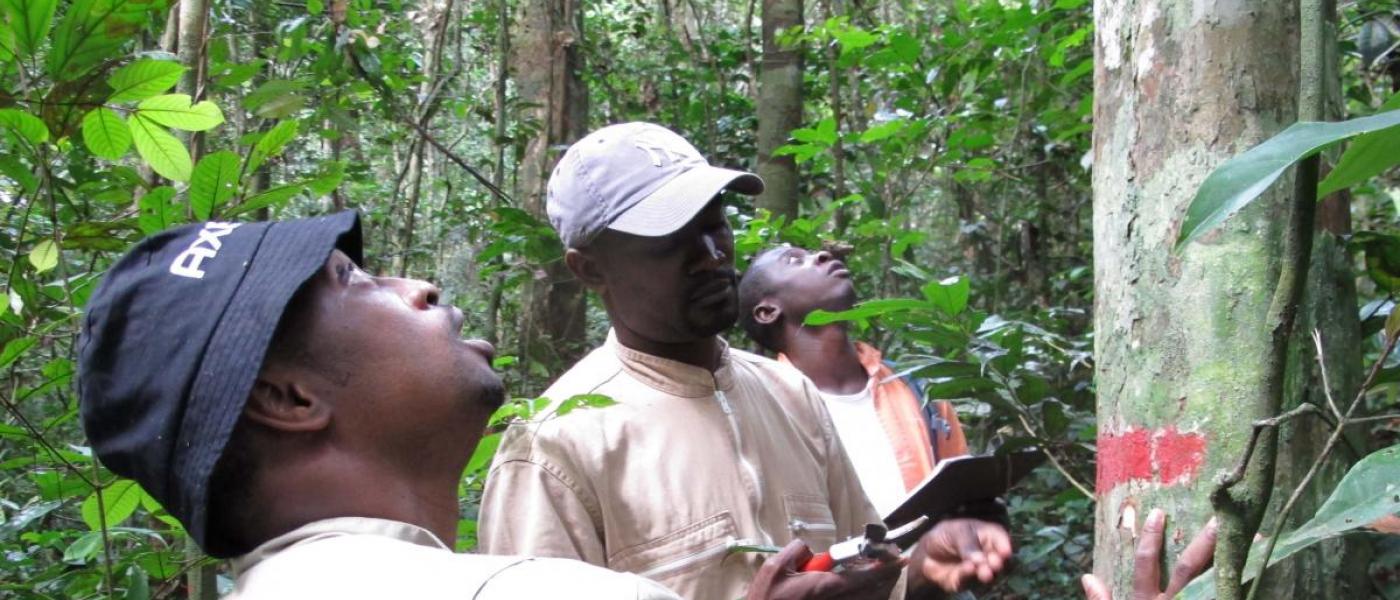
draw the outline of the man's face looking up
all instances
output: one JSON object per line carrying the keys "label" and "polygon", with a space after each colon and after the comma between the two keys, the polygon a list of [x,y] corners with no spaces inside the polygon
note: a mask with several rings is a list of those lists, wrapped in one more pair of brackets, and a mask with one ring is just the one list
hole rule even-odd
{"label": "man's face looking up", "polygon": [[423,467],[448,465],[466,459],[477,438],[485,423],[504,396],[501,380],[491,369],[492,348],[486,342],[461,340],[462,312],[455,307],[439,305],[439,290],[428,282],[368,275],[346,255],[337,249],[303,289],[292,313],[291,333],[304,341],[299,349],[306,360],[290,360],[294,378],[331,403],[334,413],[330,434],[345,443],[368,448],[389,460],[400,460]]}
{"label": "man's face looking up", "polygon": [[614,326],[655,343],[684,344],[714,336],[733,325],[737,317],[736,273],[733,256],[733,234],[724,211],[722,192],[682,228],[666,236],[644,237],[607,230],[586,248],[579,250],[583,257],[572,266],[581,279],[600,292],[609,306]]}
{"label": "man's face looking up", "polygon": [[848,309],[853,306],[857,298],[849,272],[844,263],[825,250],[815,252],[795,247],[781,247],[763,253],[754,262],[749,272],[762,270],[773,298],[788,315],[800,318],[817,309],[836,311]]}

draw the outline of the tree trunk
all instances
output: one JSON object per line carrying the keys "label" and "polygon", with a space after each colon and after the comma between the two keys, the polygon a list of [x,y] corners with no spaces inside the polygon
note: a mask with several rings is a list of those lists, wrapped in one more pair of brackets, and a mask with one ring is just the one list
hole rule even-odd
{"label": "tree trunk", "polygon": [[1186,208],[1202,180],[1220,163],[1272,136],[1296,119],[1298,80],[1298,10],[1297,1],[1231,0],[1203,3],[1180,0],[1099,0],[1095,1],[1094,217],[1096,380],[1099,422],[1095,571],[1113,585],[1116,597],[1128,597],[1136,534],[1148,509],[1162,508],[1168,512],[1168,556],[1175,556],[1210,516],[1209,498],[1218,475],[1234,470],[1247,444],[1259,394],[1269,377],[1267,366],[1272,337],[1264,322],[1281,270],[1280,248],[1292,185],[1282,181],[1219,229],[1175,254],[1172,250]]}
{"label": "tree trunk", "polygon": [[790,218],[797,216],[799,195],[797,168],[793,156],[773,156],[774,151],[787,143],[791,131],[800,127],[802,120],[802,50],[800,45],[783,45],[778,42],[781,33],[803,24],[803,5],[801,0],[762,0],[762,38],[763,54],[757,105],[757,145],[758,157],[757,174],[765,181],[766,189],[756,200],[756,206]]}
{"label": "tree trunk", "polygon": [[[1345,191],[1321,200],[1304,302],[1290,347],[1287,410],[1306,402],[1327,407],[1312,337],[1314,328],[1321,333],[1332,395],[1339,403],[1355,396],[1362,381],[1362,346],[1354,274],[1341,235],[1350,234],[1350,209]],[[1291,598],[1340,599],[1364,596],[1368,585],[1369,548],[1363,539],[1352,536],[1319,544],[1270,569],[1258,598]],[[1303,3],[1300,106],[1315,106],[1320,114],[1310,115],[1300,109],[1300,118],[1308,120],[1335,120],[1344,116],[1337,34],[1338,26],[1335,0],[1313,0]],[[1280,429],[1279,446],[1290,450],[1278,456],[1275,487],[1264,530],[1272,532],[1277,513],[1325,445],[1331,429],[1319,419],[1293,420]],[[1366,453],[1364,436],[1352,435],[1330,458],[1291,511],[1284,532],[1308,520],[1354,462]],[[1318,27],[1306,26],[1309,9],[1320,9]],[[1310,32],[1323,32],[1322,39],[1311,39]]]}
{"label": "tree trunk", "polygon": [[[447,0],[439,6],[436,1],[431,0],[425,5],[432,16],[428,21],[429,26],[427,48],[423,64],[424,79],[419,85],[417,112],[411,117],[426,128],[436,104],[443,52],[453,11],[453,0]],[[405,187],[407,194],[407,203],[403,217],[403,225],[399,232],[399,253],[396,259],[396,271],[400,277],[406,276],[413,253],[413,246],[417,223],[416,217],[422,194],[422,182],[425,163],[427,142],[420,137],[416,138],[410,150]]]}
{"label": "tree trunk", "polygon": [[[539,123],[539,132],[528,141],[521,161],[517,195],[527,212],[545,221],[545,189],[549,174],[562,153],[558,150],[579,139],[586,133],[588,97],[583,75],[583,55],[581,51],[584,15],[576,0],[522,0],[517,26],[515,62],[514,67],[519,97],[539,104],[529,110],[525,118]],[[528,308],[520,339],[522,355],[552,364],[571,362],[582,355],[585,329],[585,291],[559,259],[541,267],[528,292]]]}

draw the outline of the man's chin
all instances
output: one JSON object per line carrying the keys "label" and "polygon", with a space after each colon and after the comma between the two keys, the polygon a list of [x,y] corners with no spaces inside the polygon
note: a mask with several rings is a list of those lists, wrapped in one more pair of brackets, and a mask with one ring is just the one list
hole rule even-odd
{"label": "man's chin", "polygon": [[737,321],[737,303],[732,304],[727,303],[718,309],[693,316],[691,320],[693,324],[692,330],[696,332],[698,337],[707,337],[720,334],[734,326]]}

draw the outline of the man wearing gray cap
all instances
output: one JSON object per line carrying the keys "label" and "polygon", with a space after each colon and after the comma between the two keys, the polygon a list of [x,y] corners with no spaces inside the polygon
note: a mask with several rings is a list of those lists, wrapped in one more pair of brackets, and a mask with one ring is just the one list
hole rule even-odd
{"label": "man wearing gray cap", "polygon": [[[565,260],[573,274],[601,296],[613,327],[606,341],[567,372],[544,394],[558,402],[580,394],[609,395],[617,405],[514,426],[505,434],[487,480],[478,535],[485,552],[574,558],[655,579],[688,599],[731,600],[741,597],[763,561],[761,554],[731,552],[743,544],[805,544],[817,552],[879,520],[862,489],[815,388],[797,370],[729,347],[718,334],[736,323],[737,303],[732,234],[724,210],[724,193],[760,193],[763,183],[756,175],[712,166],[681,136],[654,124],[628,123],[599,129],[573,145],[555,168],[548,185],[547,211],[566,248]],[[968,519],[942,521],[916,545],[907,583],[912,596],[934,596],[975,580],[990,581],[1010,555],[1010,542],[1002,526]],[[887,597],[898,576],[897,561],[838,574],[785,572],[763,591],[772,597]]]}

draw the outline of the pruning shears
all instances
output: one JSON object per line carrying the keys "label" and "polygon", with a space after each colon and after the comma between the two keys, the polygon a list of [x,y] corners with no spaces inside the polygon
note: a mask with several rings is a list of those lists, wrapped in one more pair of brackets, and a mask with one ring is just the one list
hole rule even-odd
{"label": "pruning shears", "polygon": [[933,525],[927,516],[920,517],[892,531],[888,530],[883,524],[866,524],[864,534],[832,545],[827,551],[815,555],[798,568],[801,572],[824,571],[832,571],[856,559],[889,560],[897,557]]}

